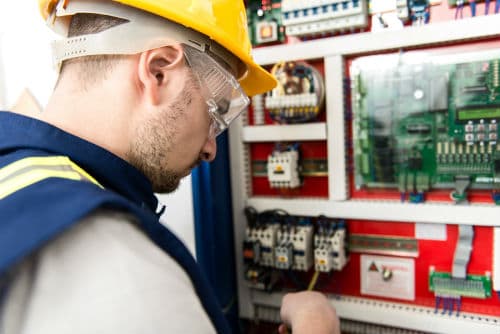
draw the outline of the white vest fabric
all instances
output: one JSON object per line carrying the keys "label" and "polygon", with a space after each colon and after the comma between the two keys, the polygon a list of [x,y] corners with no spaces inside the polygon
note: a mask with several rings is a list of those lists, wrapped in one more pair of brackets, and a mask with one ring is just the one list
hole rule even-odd
{"label": "white vest fabric", "polygon": [[111,334],[148,334],[171,333],[195,334],[215,333],[215,329],[205,312],[189,278],[179,265],[152,242],[138,227],[132,216],[108,210],[99,210],[80,222],[25,261],[20,265],[6,296],[4,307],[0,311],[0,334]]}

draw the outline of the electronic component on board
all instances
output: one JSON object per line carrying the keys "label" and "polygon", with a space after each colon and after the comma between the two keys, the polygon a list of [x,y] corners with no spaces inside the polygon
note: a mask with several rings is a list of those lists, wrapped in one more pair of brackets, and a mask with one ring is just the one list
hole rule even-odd
{"label": "electronic component on board", "polygon": [[269,111],[271,118],[278,123],[302,123],[317,120],[319,113],[324,102],[325,92],[324,82],[322,77],[318,70],[311,65],[305,62],[284,62],[276,64],[272,69],[271,72],[276,78],[279,84],[265,96],[265,106]]}
{"label": "electronic component on board", "polygon": [[412,22],[412,25],[421,25],[428,24],[430,20],[430,5],[429,0],[408,0],[408,4],[410,13],[410,18]]}
{"label": "electronic component on board", "polygon": [[343,31],[353,29],[366,27],[368,22],[367,17],[367,0],[326,0],[322,1],[296,0],[282,0],[282,23],[286,28],[286,34],[289,36],[305,36]]}
{"label": "electronic component on board", "polygon": [[343,269],[347,263],[348,257],[346,250],[347,249],[346,238],[346,229],[344,223],[326,219],[318,219],[317,223],[318,227],[314,237],[314,248],[315,270],[321,272],[331,272],[333,269],[338,271]]}
{"label": "electronic component on board", "polygon": [[459,315],[462,297],[477,298],[485,299],[491,296],[491,273],[488,272],[484,275],[468,275],[467,270],[473,249],[474,227],[470,225],[458,225],[459,233],[455,249],[451,273],[437,272],[434,267],[430,267],[429,278],[429,290],[434,292],[436,300],[435,311],[436,313],[439,309],[442,300],[443,304],[443,313],[447,312],[451,315],[456,308],[456,315]]}
{"label": "electronic component on board", "polygon": [[281,189],[286,188],[290,189],[299,187],[301,184],[299,169],[299,152],[297,147],[294,146],[282,151],[279,148],[273,151],[271,155],[268,156],[267,167],[267,175],[271,188],[279,188]]}
{"label": "electronic component on board", "polygon": [[491,297],[491,277],[488,275],[467,275],[467,277],[463,279],[454,279],[450,273],[437,272],[432,267],[429,274],[429,290],[434,292],[436,296],[435,312],[437,313],[441,307],[443,309],[442,313],[449,313],[450,315],[456,310],[457,315],[460,313],[461,297],[485,299]]}
{"label": "electronic component on board", "polygon": [[306,271],[310,269],[313,264],[313,253],[312,248],[314,227],[310,224],[299,225],[297,224],[283,224],[277,233],[277,242],[275,266],[279,269],[291,269],[301,271]]}
{"label": "electronic component on board", "polygon": [[254,209],[250,207],[245,209],[245,213],[247,220],[247,226],[245,230],[245,237],[243,241],[243,260],[245,267],[244,272],[247,283],[253,288],[263,290],[267,290],[273,287],[276,279],[267,268],[274,267],[274,257],[276,245],[276,232],[279,226],[280,221],[275,219],[274,215],[269,216],[260,214]]}
{"label": "electronic component on board", "polygon": [[247,12],[249,27],[249,31],[253,46],[255,46],[272,43],[283,42],[285,37],[284,34],[284,28],[282,25],[281,2],[280,0],[253,0],[248,1]]}
{"label": "electronic component on board", "polygon": [[406,0],[369,0],[369,12],[372,16],[371,25],[371,31],[373,32],[385,29],[403,29],[403,22],[406,22],[409,18],[409,14],[407,2]]}

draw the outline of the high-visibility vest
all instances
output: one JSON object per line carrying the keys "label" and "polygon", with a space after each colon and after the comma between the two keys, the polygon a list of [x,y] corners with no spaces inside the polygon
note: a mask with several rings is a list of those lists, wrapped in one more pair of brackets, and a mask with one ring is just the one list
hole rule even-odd
{"label": "high-visibility vest", "polygon": [[188,274],[204,308],[218,333],[230,333],[229,326],[213,293],[208,282],[184,244],[164,226],[159,223],[158,216],[148,209],[139,206],[126,198],[106,189],[94,178],[65,156],[31,156],[20,159],[0,168],[0,290],[2,290],[1,282],[7,283],[9,271],[15,265],[98,208],[110,208],[131,213],[137,217],[144,232],[148,234],[151,240],[172,257]]}

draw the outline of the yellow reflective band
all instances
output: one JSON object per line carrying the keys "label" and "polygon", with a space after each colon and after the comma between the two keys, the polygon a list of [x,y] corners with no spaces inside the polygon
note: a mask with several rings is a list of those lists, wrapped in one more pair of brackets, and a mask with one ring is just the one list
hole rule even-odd
{"label": "yellow reflective band", "polygon": [[30,157],[22,159],[12,163],[4,168],[0,169],[0,200],[26,187],[51,177],[75,180],[85,180],[93,183],[101,188],[104,188],[91,176],[67,157],[63,156],[57,156],[53,157]]}

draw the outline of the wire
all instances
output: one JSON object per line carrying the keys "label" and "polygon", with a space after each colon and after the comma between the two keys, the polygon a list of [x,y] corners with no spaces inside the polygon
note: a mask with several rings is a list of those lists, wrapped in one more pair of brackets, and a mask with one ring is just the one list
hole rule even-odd
{"label": "wire", "polygon": [[250,206],[249,206],[244,209],[244,213],[247,219],[247,220],[249,227],[253,227],[256,225],[258,218],[258,213],[256,209]]}
{"label": "wire", "polygon": [[308,286],[307,290],[310,291],[314,290],[314,288],[318,279],[319,275],[320,272],[316,270]]}

